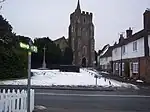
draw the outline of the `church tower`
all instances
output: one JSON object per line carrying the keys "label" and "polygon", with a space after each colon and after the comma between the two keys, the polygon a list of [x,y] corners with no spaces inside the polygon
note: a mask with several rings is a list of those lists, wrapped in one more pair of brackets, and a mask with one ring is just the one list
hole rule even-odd
{"label": "church tower", "polygon": [[78,0],[77,7],[74,12],[70,15],[69,35],[69,44],[73,51],[73,64],[86,67],[84,66],[92,66],[94,65],[95,57],[95,48],[94,31],[94,25],[92,20],[93,18],[93,14],[88,12],[82,11],[81,12],[80,1]]}

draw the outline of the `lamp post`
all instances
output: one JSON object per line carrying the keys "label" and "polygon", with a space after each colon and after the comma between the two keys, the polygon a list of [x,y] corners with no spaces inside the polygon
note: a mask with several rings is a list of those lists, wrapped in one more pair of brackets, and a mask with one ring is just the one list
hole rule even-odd
{"label": "lamp post", "polygon": [[31,56],[32,52],[38,53],[37,52],[37,47],[36,46],[32,46],[32,42],[30,41],[29,40],[29,45],[27,44],[23,44],[25,43],[20,42],[20,47],[27,50],[28,52],[28,78],[27,91],[27,112],[30,112],[30,96],[31,82]]}

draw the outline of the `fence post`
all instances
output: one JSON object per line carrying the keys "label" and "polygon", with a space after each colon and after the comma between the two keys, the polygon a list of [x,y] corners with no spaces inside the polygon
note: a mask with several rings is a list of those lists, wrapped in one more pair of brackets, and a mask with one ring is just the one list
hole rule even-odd
{"label": "fence post", "polygon": [[16,93],[14,89],[12,91],[12,97],[11,95],[12,99],[12,112],[14,112],[16,108],[15,109],[16,97]]}
{"label": "fence post", "polygon": [[11,112],[11,96],[10,89],[8,89],[7,93],[8,105],[8,112]]}
{"label": "fence post", "polygon": [[24,111],[23,105],[24,107],[23,103],[24,105],[24,90],[22,90],[21,93],[21,106],[20,104],[21,108],[20,106],[20,111]]}
{"label": "fence post", "polygon": [[31,106],[31,111],[35,110],[34,109],[34,90],[32,88],[31,93],[31,103],[32,101]]}
{"label": "fence post", "polygon": [[3,95],[4,107],[4,112],[7,112],[7,94],[5,89],[3,89]]}
{"label": "fence post", "polygon": [[20,90],[18,88],[17,93],[17,98],[16,96],[17,100],[17,106],[16,110],[19,111],[19,104],[20,94]]}
{"label": "fence post", "polygon": [[3,105],[4,107],[3,102],[3,94],[0,90],[0,112],[4,111],[3,110]]}

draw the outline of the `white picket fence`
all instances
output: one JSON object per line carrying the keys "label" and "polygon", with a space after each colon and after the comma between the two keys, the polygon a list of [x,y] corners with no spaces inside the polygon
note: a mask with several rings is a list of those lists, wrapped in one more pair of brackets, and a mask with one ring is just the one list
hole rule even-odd
{"label": "white picket fence", "polygon": [[[19,91],[21,90],[17,90],[15,93],[15,90],[10,91],[8,88],[7,93],[5,89],[3,89],[2,92],[0,90],[0,112],[27,112],[27,92],[25,90]],[[31,112],[34,110],[34,90],[31,89],[31,96],[30,100],[31,98],[30,102]]]}

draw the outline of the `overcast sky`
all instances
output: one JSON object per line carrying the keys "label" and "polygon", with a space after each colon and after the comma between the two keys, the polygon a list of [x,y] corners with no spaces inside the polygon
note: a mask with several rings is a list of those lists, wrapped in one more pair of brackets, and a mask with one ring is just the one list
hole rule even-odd
{"label": "overcast sky", "polygon": [[[47,36],[54,40],[63,36],[68,37],[69,16],[75,9],[77,5],[77,0],[6,0],[6,1],[3,5],[1,12],[3,15],[10,23],[13,27],[13,31],[18,34],[34,38],[36,37],[40,37]],[[81,7],[82,11],[86,11],[94,13],[94,17],[93,21],[95,25],[95,32],[96,50],[100,49],[106,44],[112,44],[116,41],[118,40],[120,31],[121,32],[125,32],[125,30],[129,27],[133,27],[134,32],[136,32],[142,29],[143,27],[143,14],[146,8],[150,8],[150,0],[80,0]]]}

